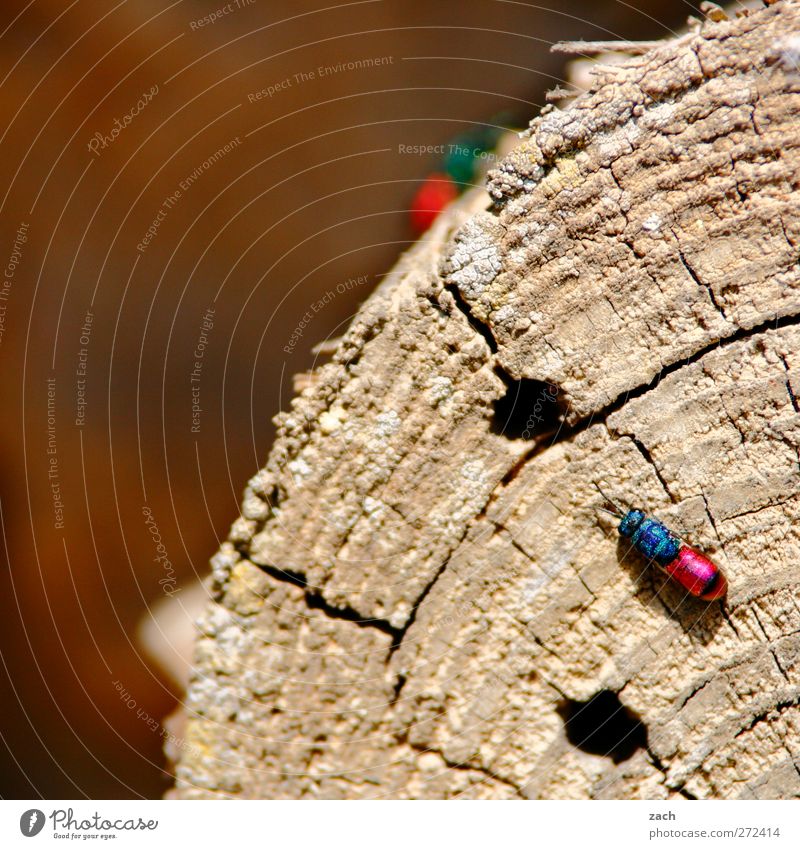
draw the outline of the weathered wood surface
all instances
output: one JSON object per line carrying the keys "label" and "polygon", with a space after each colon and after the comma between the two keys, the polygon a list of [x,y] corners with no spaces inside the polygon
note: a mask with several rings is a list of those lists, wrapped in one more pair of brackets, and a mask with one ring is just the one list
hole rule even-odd
{"label": "weathered wood surface", "polygon": [[[526,139],[489,179],[494,206],[475,195],[440,221],[431,237],[411,251],[364,306],[332,360],[279,418],[279,435],[266,466],[251,482],[229,540],[214,560],[214,600],[203,619],[175,795],[183,797],[518,797],[541,798],[800,797],[800,612],[797,589],[800,554],[800,248],[798,90],[799,5],[780,1],[746,17],[715,23],[598,72],[592,92],[536,118]],[[608,499],[653,511],[722,563],[731,583],[726,605],[699,603],[626,551],[609,523],[590,509]],[[603,731],[588,746],[565,731],[565,718],[603,690],[640,721],[624,751],[602,752]]]}

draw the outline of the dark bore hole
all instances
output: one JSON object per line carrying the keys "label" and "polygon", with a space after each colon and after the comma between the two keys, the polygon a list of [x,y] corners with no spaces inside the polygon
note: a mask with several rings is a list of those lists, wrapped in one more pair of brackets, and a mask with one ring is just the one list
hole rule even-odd
{"label": "dark bore hole", "polygon": [[559,388],[553,384],[531,379],[514,380],[498,369],[498,373],[505,383],[507,388],[505,394],[494,402],[493,432],[505,436],[510,439],[532,439],[556,432],[563,425],[564,411]]}
{"label": "dark bore hole", "polygon": [[617,695],[610,690],[602,690],[585,702],[569,700],[559,706],[558,711],[563,719],[567,738],[572,745],[587,753],[609,757],[616,763],[629,759],[637,750],[647,746],[647,729],[634,714],[622,705]]}

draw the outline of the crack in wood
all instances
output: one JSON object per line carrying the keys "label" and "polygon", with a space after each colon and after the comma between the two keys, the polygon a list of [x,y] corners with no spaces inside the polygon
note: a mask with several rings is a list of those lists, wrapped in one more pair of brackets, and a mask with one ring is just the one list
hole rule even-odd
{"label": "crack in wood", "polygon": [[511,789],[520,798],[526,798],[522,792],[520,787],[508,779],[501,776],[489,769],[481,765],[477,765],[469,761],[458,762],[447,758],[441,750],[409,742],[410,747],[422,754],[433,754],[438,756],[448,768],[463,771],[476,772]]}
{"label": "crack in wood", "polygon": [[672,231],[676,241],[678,256],[682,265],[696,285],[701,289],[706,291],[713,306],[723,319],[729,321],[723,308],[718,302],[714,292],[712,286],[703,282],[698,275],[695,270],[688,261],[680,245],[678,237],[674,230]]}
{"label": "crack in wood", "polygon": [[648,465],[651,466],[665,493],[669,498],[672,503],[677,503],[677,499],[670,489],[667,482],[658,466],[654,460],[649,450],[639,438],[634,434],[626,434]]}
{"label": "crack in wood", "polygon": [[780,701],[752,717],[748,724],[744,726],[734,735],[734,739],[736,739],[754,728],[760,723],[768,720],[771,714],[775,713],[780,714],[789,708],[796,706],[800,700],[800,694],[796,694],[794,698]]}
{"label": "crack in wood", "polygon": [[349,606],[342,607],[333,605],[327,602],[319,588],[310,586],[302,574],[295,572],[281,569],[272,565],[257,564],[242,555],[245,560],[276,581],[293,585],[303,590],[305,603],[311,610],[318,610],[332,619],[348,621],[361,628],[374,628],[392,637],[395,641],[400,638],[401,630],[391,625],[387,620],[379,618],[364,618],[361,613]]}
{"label": "crack in wood", "polygon": [[455,305],[466,318],[470,326],[476,333],[484,339],[492,355],[498,354],[498,344],[491,331],[489,324],[478,319],[463,296],[457,284],[453,283],[447,283],[444,288],[452,295]]}

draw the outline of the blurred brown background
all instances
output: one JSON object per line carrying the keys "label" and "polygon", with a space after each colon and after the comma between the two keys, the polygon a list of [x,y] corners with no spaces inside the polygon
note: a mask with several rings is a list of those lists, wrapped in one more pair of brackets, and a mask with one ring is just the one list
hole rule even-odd
{"label": "blurred brown background", "polygon": [[[188,591],[237,513],[240,491],[265,458],[271,441],[271,416],[289,403],[292,374],[310,368],[314,343],[340,334],[349,317],[412,238],[406,209],[420,181],[439,166],[438,157],[401,154],[399,145],[440,144],[504,111],[523,125],[563,76],[564,59],[548,51],[557,39],[658,38],[683,25],[694,4],[663,0],[572,0],[535,4],[510,0],[376,0],[344,3],[273,0],[73,0],[6,0],[0,13],[0,146],[0,330],[3,446],[0,485],[2,517],[0,794],[5,797],[155,797],[168,786],[160,723],[180,694],[137,643],[137,624],[156,601]],[[291,335],[312,303],[340,282],[367,278],[316,312],[298,338]],[[379,58],[364,68],[335,65]]]}

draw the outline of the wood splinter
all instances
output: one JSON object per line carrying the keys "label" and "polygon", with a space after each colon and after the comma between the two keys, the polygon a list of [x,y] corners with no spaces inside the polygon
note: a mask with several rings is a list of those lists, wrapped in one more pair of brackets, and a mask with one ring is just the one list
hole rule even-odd
{"label": "wood splinter", "polygon": [[551,52],[573,55],[583,54],[588,56],[611,52],[623,53],[633,55],[642,55],[662,45],[662,41],[644,41],[610,40],[608,41],[567,41],[554,43],[551,47]]}

